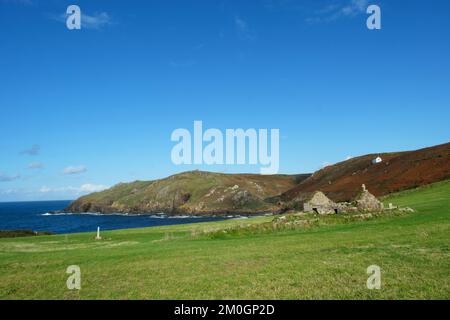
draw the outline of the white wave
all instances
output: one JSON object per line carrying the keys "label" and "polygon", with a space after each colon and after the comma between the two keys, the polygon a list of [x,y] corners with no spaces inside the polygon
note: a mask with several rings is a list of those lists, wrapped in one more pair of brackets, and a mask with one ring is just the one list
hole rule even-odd
{"label": "white wave", "polygon": [[154,215],[150,215],[150,218],[160,219],[164,219],[168,217],[167,216],[163,214],[158,214]]}
{"label": "white wave", "polygon": [[43,216],[55,216],[74,215],[80,215],[99,216],[113,216],[117,215],[126,216],[129,214],[127,213],[111,213],[105,214],[97,212],[86,212],[82,213],[66,212],[48,213],[48,212],[41,215]]}
{"label": "white wave", "polygon": [[71,215],[74,213],[47,213],[49,212],[42,214],[42,216],[60,216],[67,215]]}
{"label": "white wave", "polygon": [[236,217],[232,217],[231,220],[236,220],[247,219],[250,217],[244,216],[234,216]]}
{"label": "white wave", "polygon": [[[89,212],[58,212],[52,213],[48,212],[40,215],[45,216],[62,216],[66,215],[93,216],[128,216],[132,217],[143,216],[148,216],[155,219],[187,219],[191,218],[196,219],[204,218],[203,216],[195,215],[197,216],[184,215],[168,216],[164,213],[160,213],[152,214],[149,213],[143,214],[117,213],[111,213]],[[226,218],[237,218],[234,216],[229,216]],[[236,217],[238,218],[245,218],[247,217]],[[211,217],[217,217],[216,215]],[[212,216],[207,216],[210,217]]]}
{"label": "white wave", "polygon": [[174,219],[180,219],[193,218],[193,216],[183,215],[179,215],[175,216],[170,216],[167,218]]}

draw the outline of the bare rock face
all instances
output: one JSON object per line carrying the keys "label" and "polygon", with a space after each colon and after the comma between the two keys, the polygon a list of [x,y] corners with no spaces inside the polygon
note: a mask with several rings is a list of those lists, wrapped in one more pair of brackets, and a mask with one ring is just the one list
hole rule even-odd
{"label": "bare rock face", "polygon": [[252,195],[249,191],[245,190],[241,190],[234,194],[232,198],[233,204],[236,207],[241,207],[246,205],[253,200],[253,196]]}
{"label": "bare rock face", "polygon": [[190,193],[181,191],[178,191],[175,193],[173,206],[176,207],[178,207],[188,202],[191,196]]}
{"label": "bare rock face", "polygon": [[362,185],[362,190],[359,194],[355,199],[356,205],[359,211],[382,211],[384,207],[382,203],[373,195],[366,189],[365,185]]}

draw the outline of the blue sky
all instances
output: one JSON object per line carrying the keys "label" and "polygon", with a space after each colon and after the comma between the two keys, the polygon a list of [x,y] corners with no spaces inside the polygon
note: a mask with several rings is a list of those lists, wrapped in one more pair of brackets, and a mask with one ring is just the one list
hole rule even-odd
{"label": "blue sky", "polygon": [[[313,172],[325,164],[368,153],[414,149],[449,142],[450,90],[450,2],[446,0],[377,1],[355,0],[284,0],[238,1],[192,0],[112,1],[0,0],[0,201],[68,199],[124,181],[155,179],[186,170],[198,169],[227,172],[259,172],[259,166],[177,166],[171,163],[170,153],[174,144],[170,139],[171,132],[179,127],[192,130],[193,120],[202,120],[204,128],[280,128],[280,173]],[[64,14],[69,4],[79,5],[83,14],[81,30],[70,31],[66,28]],[[382,11],[382,30],[369,31],[366,26],[366,9],[369,4],[378,4]]]}

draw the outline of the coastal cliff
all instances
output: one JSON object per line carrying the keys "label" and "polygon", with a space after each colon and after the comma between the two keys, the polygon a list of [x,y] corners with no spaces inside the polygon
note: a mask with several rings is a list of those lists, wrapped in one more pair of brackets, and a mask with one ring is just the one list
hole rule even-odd
{"label": "coastal cliff", "polygon": [[184,214],[189,215],[215,215],[234,214],[249,215],[266,213],[279,210],[276,204],[272,203],[269,199],[294,187],[311,175],[274,175],[268,176],[253,174],[226,174],[197,171],[192,171],[174,175],[164,179],[151,181],[137,181],[129,183],[121,183],[107,190],[91,194],[80,198],[71,203],[64,211],[72,212],[127,213],[131,214],[150,213],[164,213],[170,215]]}

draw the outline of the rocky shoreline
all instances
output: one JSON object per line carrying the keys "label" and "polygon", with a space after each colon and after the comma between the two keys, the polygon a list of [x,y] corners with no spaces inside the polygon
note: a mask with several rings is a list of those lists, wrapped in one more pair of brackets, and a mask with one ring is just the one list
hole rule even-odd
{"label": "rocky shoreline", "polygon": [[112,214],[135,215],[158,215],[168,217],[186,216],[193,217],[229,217],[234,216],[251,217],[278,214],[286,211],[279,208],[274,208],[274,210],[251,211],[247,210],[234,210],[230,211],[224,210],[196,211],[172,210],[172,208],[163,208],[151,211],[143,209],[142,210],[138,209],[119,211],[110,207],[101,208],[97,207],[91,207],[85,211],[83,208],[78,208],[75,206],[71,205],[62,211],[50,212],[50,214],[70,213],[79,214],[85,213],[100,214]]}

